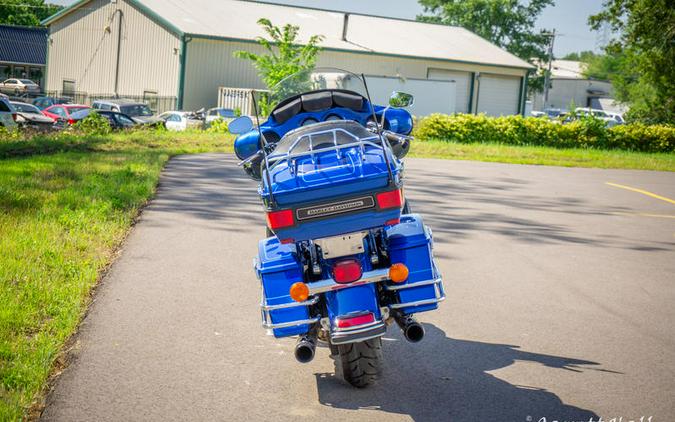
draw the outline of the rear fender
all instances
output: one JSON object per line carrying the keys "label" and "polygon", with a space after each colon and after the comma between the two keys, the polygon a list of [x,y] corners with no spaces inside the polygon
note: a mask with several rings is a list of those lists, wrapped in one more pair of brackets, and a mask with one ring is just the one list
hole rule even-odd
{"label": "rear fender", "polygon": [[375,284],[368,284],[325,293],[325,298],[328,314],[331,324],[331,328],[333,328],[336,318],[350,314],[361,312],[372,312],[377,320],[381,320],[381,315],[378,300],[377,290]]}

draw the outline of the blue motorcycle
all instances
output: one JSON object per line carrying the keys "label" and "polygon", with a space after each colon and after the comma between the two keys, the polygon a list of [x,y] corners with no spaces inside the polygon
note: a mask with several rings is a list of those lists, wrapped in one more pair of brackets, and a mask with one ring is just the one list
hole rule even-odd
{"label": "blue motorcycle", "polygon": [[376,105],[371,102],[365,77],[337,69],[316,69],[296,73],[272,88],[267,101],[274,106],[265,122],[255,125],[249,117],[241,117],[230,123],[230,131],[236,134],[235,151],[246,173],[260,182],[258,190],[267,219],[267,238],[260,241],[253,268],[262,285],[262,325],[276,337],[300,336],[294,351],[296,359],[303,363],[313,360],[318,341],[328,345],[338,373],[353,386],[362,388],[372,384],[380,375],[383,359],[381,338],[392,323],[396,322],[409,342],[420,342],[425,330],[412,316],[417,313],[434,310],[445,297],[441,276],[434,262],[432,233],[418,214],[412,214],[404,197],[403,184],[404,166],[402,160],[410,148],[413,119],[404,108],[413,104],[413,96],[394,91],[388,107]]}

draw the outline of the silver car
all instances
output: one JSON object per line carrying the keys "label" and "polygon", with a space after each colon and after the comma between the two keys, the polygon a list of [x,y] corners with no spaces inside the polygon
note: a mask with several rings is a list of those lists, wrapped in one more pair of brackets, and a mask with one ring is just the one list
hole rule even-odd
{"label": "silver car", "polygon": [[13,107],[7,99],[0,97],[0,127],[11,130],[15,130],[17,127],[16,121],[18,117],[16,112]]}
{"label": "silver car", "polygon": [[1,83],[0,84],[0,92],[2,92],[11,95],[36,94],[41,91],[39,85],[32,81],[28,79],[8,79]]}

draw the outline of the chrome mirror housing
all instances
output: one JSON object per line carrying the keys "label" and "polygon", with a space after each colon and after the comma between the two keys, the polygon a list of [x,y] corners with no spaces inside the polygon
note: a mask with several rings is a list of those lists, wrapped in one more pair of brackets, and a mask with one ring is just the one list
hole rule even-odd
{"label": "chrome mirror housing", "polygon": [[394,91],[391,96],[389,100],[389,104],[391,107],[402,108],[408,107],[414,104],[414,95],[398,91]]}

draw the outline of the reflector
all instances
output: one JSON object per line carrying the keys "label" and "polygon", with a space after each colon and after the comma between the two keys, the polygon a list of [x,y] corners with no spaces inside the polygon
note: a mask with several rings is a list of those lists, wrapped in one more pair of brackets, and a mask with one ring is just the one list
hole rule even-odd
{"label": "reflector", "polygon": [[397,208],[401,208],[403,204],[403,200],[401,192],[398,188],[397,190],[387,192],[383,192],[376,195],[378,205],[380,209]]}
{"label": "reflector", "polygon": [[268,227],[273,230],[294,225],[293,211],[289,209],[286,210],[267,212],[267,219]]}

